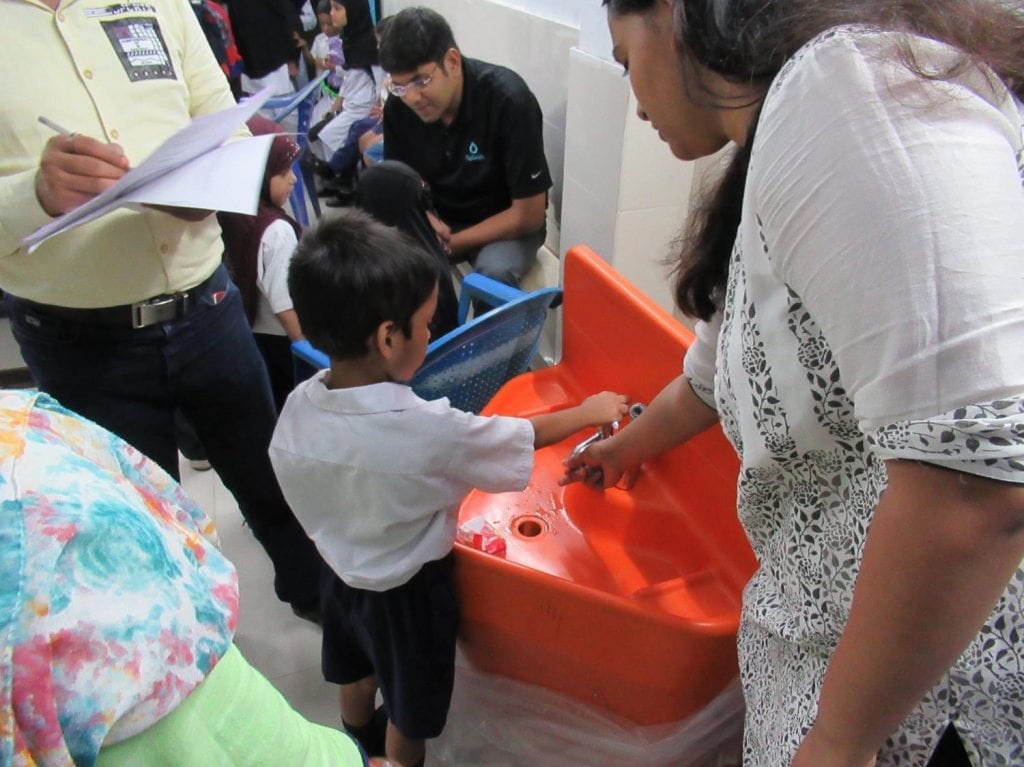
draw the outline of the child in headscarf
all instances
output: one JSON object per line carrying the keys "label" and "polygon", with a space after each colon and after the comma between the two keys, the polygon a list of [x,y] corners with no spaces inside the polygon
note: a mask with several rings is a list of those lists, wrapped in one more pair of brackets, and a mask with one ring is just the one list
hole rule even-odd
{"label": "child in headscarf", "polygon": [[378,102],[383,73],[378,64],[376,38],[368,0],[331,0],[331,21],[340,33],[344,57],[344,79],[334,109],[335,116],[327,122],[322,121],[310,131],[310,148],[316,157],[325,162],[346,142],[351,124],[368,116],[371,108]]}
{"label": "child in headscarf", "polygon": [[[300,150],[297,144],[286,135],[275,135],[267,162],[257,214],[217,213],[225,246],[225,261],[241,293],[244,307],[257,343],[267,365],[275,401],[279,411],[294,383],[290,343],[303,336],[287,287],[288,267],[302,228],[284,209],[296,180],[292,165]],[[261,117],[254,117],[247,123],[253,134],[282,133],[280,125]]]}
{"label": "child in headscarf", "polygon": [[404,163],[393,160],[386,160],[363,171],[353,201],[355,206],[367,212],[380,222],[397,228],[415,239],[438,261],[442,275],[439,281],[437,309],[430,324],[432,338],[436,339],[457,326],[458,303],[451,275],[451,265],[445,249],[429,219],[433,209],[429,188],[416,171]]}

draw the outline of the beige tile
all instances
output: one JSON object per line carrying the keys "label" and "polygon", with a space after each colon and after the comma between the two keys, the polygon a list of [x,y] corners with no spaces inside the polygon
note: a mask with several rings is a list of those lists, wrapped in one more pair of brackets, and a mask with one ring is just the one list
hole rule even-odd
{"label": "beige tile", "polygon": [[[615,65],[575,49],[571,53],[569,66],[565,156],[565,170],[566,184],[570,177],[593,194],[610,194],[617,206],[618,182],[621,170],[625,116],[628,100],[628,85],[621,75],[621,69]],[[563,221],[568,215],[568,201],[563,203]]]}
{"label": "beige tile", "polygon": [[585,243],[609,261],[615,247],[616,206],[607,189],[605,194],[595,193],[567,175],[564,187],[564,200],[560,244],[562,254],[577,243]]}
{"label": "beige tile", "polygon": [[681,161],[674,157],[668,147],[647,122],[641,120],[636,114],[636,99],[630,94],[624,134],[622,168],[619,199],[620,211],[630,211],[658,207],[686,204],[689,199],[694,170],[694,163]]}
{"label": "beige tile", "polygon": [[674,304],[667,270],[661,263],[671,251],[671,243],[681,228],[685,211],[685,205],[679,204],[674,206],[642,209],[620,213],[617,218],[613,264],[620,273],[638,286],[640,290],[669,312],[673,310]]}

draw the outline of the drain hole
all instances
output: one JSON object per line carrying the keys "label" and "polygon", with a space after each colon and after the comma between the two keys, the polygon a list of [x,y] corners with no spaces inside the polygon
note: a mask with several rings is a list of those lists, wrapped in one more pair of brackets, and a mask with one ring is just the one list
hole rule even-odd
{"label": "drain hole", "polygon": [[548,523],[541,517],[534,515],[523,515],[513,518],[510,522],[510,532],[516,537],[522,540],[535,540],[544,536],[550,531]]}
{"label": "drain hole", "polygon": [[524,519],[517,522],[516,529],[519,534],[525,537],[535,537],[541,534],[544,528],[538,521],[530,519]]}

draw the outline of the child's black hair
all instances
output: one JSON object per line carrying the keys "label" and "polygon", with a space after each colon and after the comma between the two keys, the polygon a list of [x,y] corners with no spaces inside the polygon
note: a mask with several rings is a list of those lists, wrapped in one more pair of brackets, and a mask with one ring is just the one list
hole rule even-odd
{"label": "child's black hair", "polygon": [[408,338],[411,333],[411,318],[429,298],[441,277],[441,270],[437,260],[414,241],[396,229],[384,225],[358,209],[346,209],[305,232],[292,258],[288,276],[288,288],[304,334],[312,344],[333,359],[359,359],[367,354],[371,337],[383,322],[393,321]]}

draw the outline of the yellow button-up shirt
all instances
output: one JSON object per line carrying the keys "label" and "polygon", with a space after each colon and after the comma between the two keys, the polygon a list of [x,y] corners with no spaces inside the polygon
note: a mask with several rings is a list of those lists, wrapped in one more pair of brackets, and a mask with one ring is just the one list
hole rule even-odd
{"label": "yellow button-up shirt", "polygon": [[194,224],[160,211],[120,209],[47,240],[30,254],[20,240],[50,219],[35,196],[34,180],[44,146],[54,133],[36,120],[42,114],[73,132],[120,144],[134,166],[194,116],[226,109],[234,104],[229,88],[187,0],[63,0],[55,11],[38,0],[3,0],[0,13],[7,43],[0,47],[0,68],[7,80],[0,94],[0,288],[16,296],[47,304],[89,308],[123,304],[195,286],[209,276],[220,262],[222,247],[214,215]]}

